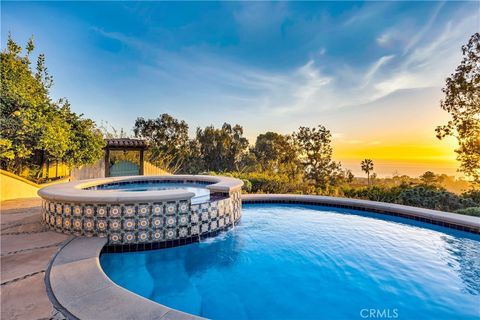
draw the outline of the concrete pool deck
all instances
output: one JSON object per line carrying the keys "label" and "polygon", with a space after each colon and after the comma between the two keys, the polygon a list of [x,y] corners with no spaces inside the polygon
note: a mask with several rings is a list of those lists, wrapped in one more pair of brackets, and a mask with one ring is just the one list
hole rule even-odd
{"label": "concrete pool deck", "polygon": [[36,198],[32,199],[11,200],[2,201],[0,205],[0,215],[1,255],[0,259],[1,269],[1,293],[0,297],[1,307],[0,318],[5,319],[44,319],[61,318],[55,313],[46,292],[44,280],[45,271],[51,258],[65,241],[71,238],[70,236],[46,230],[41,223],[41,199]]}

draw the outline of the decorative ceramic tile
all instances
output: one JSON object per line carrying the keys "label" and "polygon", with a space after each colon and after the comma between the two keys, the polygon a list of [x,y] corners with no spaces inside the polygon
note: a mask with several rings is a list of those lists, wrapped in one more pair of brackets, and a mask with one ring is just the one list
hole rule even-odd
{"label": "decorative ceramic tile", "polygon": [[128,205],[124,207],[124,216],[127,217],[131,217],[135,216],[135,206],[132,205]]}
{"label": "decorative ceramic tile", "polygon": [[116,244],[114,243],[119,243],[121,240],[121,235],[118,233],[111,233],[109,236],[109,240],[110,242]]}
{"label": "decorative ceramic tile", "polygon": [[201,233],[204,233],[209,232],[209,224],[207,223],[205,223],[201,225]]}
{"label": "decorative ceramic tile", "polygon": [[166,208],[166,214],[169,215],[174,215],[176,212],[176,203],[167,203]]}
{"label": "decorative ceramic tile", "polygon": [[100,219],[96,221],[96,227],[99,232],[102,232],[106,230],[107,228],[107,224],[106,220]]}
{"label": "decorative ceramic tile", "polygon": [[210,213],[210,217],[211,219],[215,219],[217,216],[217,212],[216,210],[212,210]]}
{"label": "decorative ceramic tile", "polygon": [[202,212],[201,218],[202,222],[208,221],[209,220],[209,216],[208,212],[204,212],[203,214]]}
{"label": "decorative ceramic tile", "polygon": [[116,231],[120,230],[121,226],[120,220],[114,219],[116,220],[110,220],[109,222],[109,226],[111,230]]}
{"label": "decorative ceramic tile", "polygon": [[211,232],[230,225],[241,217],[241,200],[239,192],[232,192],[229,198],[198,204],[191,205],[189,201],[176,201],[153,203],[132,203],[125,205],[58,203],[47,201],[42,201],[42,216],[44,223],[54,230],[79,236],[91,236],[108,237],[110,244],[128,244],[174,240]]}
{"label": "decorative ceramic tile", "polygon": [[123,242],[128,243],[134,243],[135,241],[135,234],[132,232],[126,232],[123,236]]}
{"label": "decorative ceramic tile", "polygon": [[127,219],[123,221],[123,229],[126,230],[134,230],[135,228],[135,220],[131,219]]}
{"label": "decorative ceramic tile", "polygon": [[176,220],[174,216],[167,216],[166,221],[166,226],[168,227],[172,227],[176,225]]}
{"label": "decorative ceramic tile", "polygon": [[199,227],[200,226],[196,225],[191,227],[191,232],[190,230],[191,235],[198,235],[199,233]]}
{"label": "decorative ceramic tile", "polygon": [[76,230],[80,230],[82,227],[82,220],[80,219],[73,219],[73,228]]}
{"label": "decorative ceramic tile", "polygon": [[147,215],[149,212],[150,207],[147,205],[140,205],[138,208],[138,215],[141,216],[147,216]]}
{"label": "decorative ceramic tile", "polygon": [[142,231],[140,232],[139,232],[138,236],[138,240],[141,242],[145,242],[149,240],[149,235],[147,231]]}
{"label": "decorative ceramic tile", "polygon": [[121,215],[121,207],[116,205],[115,206],[111,206],[109,212],[109,217],[114,218],[119,218]]}
{"label": "decorative ceramic tile", "polygon": [[188,213],[189,211],[189,203],[185,201],[180,201],[178,208],[179,213]]}
{"label": "decorative ceramic tile", "polygon": [[69,230],[71,227],[71,220],[69,218],[65,218],[63,221],[63,228]]}
{"label": "decorative ceramic tile", "polygon": [[155,215],[162,215],[164,213],[163,206],[162,204],[154,204],[152,207],[152,214]]}
{"label": "decorative ceramic tile", "polygon": [[187,214],[183,214],[179,216],[178,215],[178,220],[177,224],[180,226],[186,226],[188,223],[188,216]]}
{"label": "decorative ceramic tile", "polygon": [[94,220],[92,219],[85,219],[84,222],[84,228],[88,231],[89,231],[93,230],[94,226]]}
{"label": "decorative ceramic tile", "polygon": [[154,228],[158,228],[156,229],[163,227],[164,223],[163,222],[163,218],[161,217],[155,217],[153,218],[152,219],[152,227]]}
{"label": "decorative ceramic tile", "polygon": [[147,229],[149,225],[149,222],[147,218],[140,218],[137,223],[138,227],[141,229]]}
{"label": "decorative ceramic tile", "polygon": [[190,222],[193,224],[197,224],[199,221],[199,215],[196,213],[192,213],[190,217]]}
{"label": "decorative ceramic tile", "polygon": [[83,212],[84,210],[84,216],[89,217],[93,217],[94,213],[94,207],[92,206],[85,206]]}
{"label": "decorative ceramic tile", "polygon": [[82,207],[79,205],[75,205],[73,208],[73,212],[74,216],[76,216],[77,217],[82,215]]}
{"label": "decorative ceramic tile", "polygon": [[67,205],[64,205],[63,210],[64,215],[66,216],[70,216],[71,212],[71,206],[69,204],[65,204]]}
{"label": "decorative ceramic tile", "polygon": [[55,227],[56,223],[55,225],[55,217],[56,216],[52,215],[50,217],[50,225],[53,227]]}
{"label": "decorative ceramic tile", "polygon": [[105,206],[98,206],[96,210],[97,216],[99,218],[103,218],[107,217],[107,207]]}
{"label": "decorative ceramic tile", "polygon": [[176,237],[176,230],[173,228],[167,228],[165,234],[166,239],[171,240],[175,239]]}
{"label": "decorative ceramic tile", "polygon": [[61,216],[57,216],[56,219],[56,226],[58,227],[62,227],[63,223],[62,222],[62,218]]}
{"label": "decorative ceramic tile", "polygon": [[185,227],[183,227],[179,229],[179,237],[182,238],[187,237],[188,233],[188,229]]}
{"label": "decorative ceramic tile", "polygon": [[155,230],[153,231],[152,231],[151,235],[151,239],[154,241],[159,241],[164,239],[163,233],[165,232],[162,230]]}

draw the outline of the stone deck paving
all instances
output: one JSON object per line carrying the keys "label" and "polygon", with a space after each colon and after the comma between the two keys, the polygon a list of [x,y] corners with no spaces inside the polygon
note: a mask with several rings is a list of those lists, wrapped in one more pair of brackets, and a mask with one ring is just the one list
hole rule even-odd
{"label": "stone deck paving", "polygon": [[45,230],[41,223],[41,199],[20,199],[0,202],[0,234],[1,238],[0,263],[1,272],[0,303],[0,319],[52,319],[55,315],[47,295],[44,282],[45,271],[51,258],[56,252],[61,244],[70,238],[69,236]]}

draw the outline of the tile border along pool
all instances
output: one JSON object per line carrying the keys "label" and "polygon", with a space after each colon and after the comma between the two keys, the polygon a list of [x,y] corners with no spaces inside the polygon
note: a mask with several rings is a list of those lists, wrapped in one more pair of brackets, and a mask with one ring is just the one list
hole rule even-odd
{"label": "tile border along pool", "polygon": [[[203,319],[197,316],[181,312],[149,300],[127,290],[113,283],[102,270],[99,260],[100,255],[105,249],[108,239],[99,237],[77,237],[62,247],[50,263],[45,278],[48,294],[55,308],[61,312],[67,319],[167,319]],[[465,231],[480,234],[480,218],[438,211],[393,204],[362,200],[318,196],[296,195],[273,195],[256,194],[242,196],[243,204],[260,203],[279,203],[306,204],[354,209],[403,217]]]}
{"label": "tile border along pool", "polygon": [[[112,251],[133,251],[169,247],[186,244],[208,237],[214,236],[234,225],[241,217],[241,188],[243,184],[241,180],[227,177],[195,175],[171,175],[169,176],[136,176],[86,180],[50,186],[42,189],[38,192],[43,201],[42,208],[42,218],[46,226],[55,231],[78,236],[97,237],[104,237],[108,239],[108,247]],[[139,184],[158,183],[193,183],[203,185],[211,192],[209,201],[202,203],[192,203],[191,199],[195,194],[186,190],[178,189],[143,191],[132,191],[96,190],[98,186],[107,184],[121,185],[133,183]]]}

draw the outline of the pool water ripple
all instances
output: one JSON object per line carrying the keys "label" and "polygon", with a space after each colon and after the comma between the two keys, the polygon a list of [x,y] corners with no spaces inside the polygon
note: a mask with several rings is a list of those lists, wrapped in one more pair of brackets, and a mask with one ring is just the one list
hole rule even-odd
{"label": "pool water ripple", "polygon": [[480,315],[480,236],[405,219],[352,210],[298,205],[269,205],[244,205],[242,220],[235,228],[207,241],[174,248],[141,252],[101,255],[101,264],[108,276],[119,285],[148,298],[176,309],[213,319],[361,319],[361,311],[365,309],[396,311],[399,319],[478,319]]}

